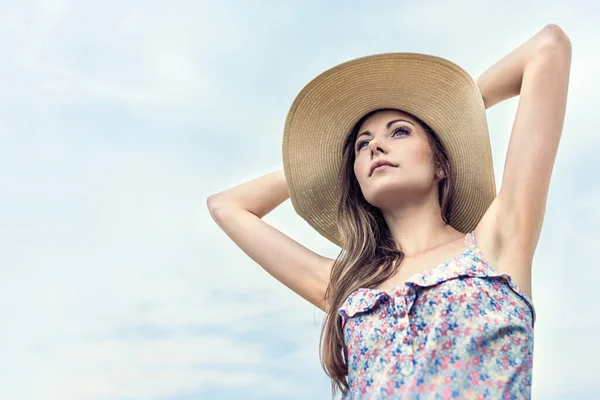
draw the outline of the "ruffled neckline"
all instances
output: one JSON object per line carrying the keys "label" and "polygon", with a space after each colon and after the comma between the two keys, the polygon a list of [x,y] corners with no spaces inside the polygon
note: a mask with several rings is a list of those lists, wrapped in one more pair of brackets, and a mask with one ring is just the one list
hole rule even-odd
{"label": "ruffled neckline", "polygon": [[348,296],[338,311],[344,320],[361,312],[366,312],[378,304],[392,297],[403,296],[408,291],[417,287],[423,288],[435,285],[447,280],[464,276],[473,277],[504,279],[511,289],[524,299],[532,312],[533,321],[535,322],[536,315],[532,299],[512,281],[510,275],[496,271],[485,258],[478,246],[475,237],[475,232],[471,231],[465,235],[465,247],[464,251],[427,270],[413,274],[402,284],[386,289],[379,289],[362,287],[357,289]]}

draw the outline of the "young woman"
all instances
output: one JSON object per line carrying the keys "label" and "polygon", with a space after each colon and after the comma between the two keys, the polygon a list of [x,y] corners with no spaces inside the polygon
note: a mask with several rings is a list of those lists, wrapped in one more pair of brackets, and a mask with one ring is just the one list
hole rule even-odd
{"label": "young woman", "polygon": [[[333,395],[339,388],[344,399],[408,398],[412,399],[487,398],[520,399],[530,397],[535,314],[531,291],[531,265],[543,222],[550,179],[564,121],[571,57],[571,43],[560,27],[550,24],[487,70],[476,82],[453,62],[429,55],[410,53],[390,53],[358,58],[331,68],[312,80],[297,96],[286,119],[283,144],[284,168],[209,197],[208,205],[215,221],[242,250],[282,283],[326,313],[320,344],[323,367],[332,381]],[[297,213],[325,237],[342,248],[336,260],[318,255],[261,220],[263,216],[289,197]],[[485,109],[512,96],[520,95],[500,189],[496,194]]]}

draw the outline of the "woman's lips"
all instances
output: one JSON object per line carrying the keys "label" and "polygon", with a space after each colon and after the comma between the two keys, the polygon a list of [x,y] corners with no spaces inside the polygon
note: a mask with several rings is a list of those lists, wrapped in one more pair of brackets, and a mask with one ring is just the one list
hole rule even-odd
{"label": "woman's lips", "polygon": [[391,168],[393,166],[389,165],[384,165],[386,164],[379,166],[374,169],[372,173],[373,174],[379,170],[387,168]]}

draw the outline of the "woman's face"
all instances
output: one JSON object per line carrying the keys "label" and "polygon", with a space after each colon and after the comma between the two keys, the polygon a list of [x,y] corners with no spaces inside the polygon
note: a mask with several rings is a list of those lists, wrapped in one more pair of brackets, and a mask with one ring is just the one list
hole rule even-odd
{"label": "woman's face", "polygon": [[[366,200],[372,205],[381,209],[391,208],[404,201],[410,201],[410,197],[417,196],[421,197],[434,188],[435,169],[433,163],[431,150],[426,132],[412,116],[400,111],[387,110],[377,112],[364,121],[359,128],[354,147],[355,157],[354,172]],[[371,175],[370,170],[372,163],[380,160],[386,160],[395,166],[377,168]]]}

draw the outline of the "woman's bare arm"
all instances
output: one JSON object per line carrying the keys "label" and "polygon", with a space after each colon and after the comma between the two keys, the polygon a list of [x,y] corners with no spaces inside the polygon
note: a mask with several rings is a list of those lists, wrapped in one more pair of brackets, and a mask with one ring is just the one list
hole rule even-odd
{"label": "woman's bare arm", "polygon": [[488,109],[494,105],[507,99],[520,95],[521,88],[526,65],[539,54],[540,50],[546,46],[554,46],[557,40],[561,40],[560,36],[564,36],[564,34],[558,26],[550,24],[546,26],[530,38],[490,67],[477,79],[477,84],[483,97],[485,108]]}
{"label": "woman's bare arm", "polygon": [[324,294],[329,280],[330,271],[334,260],[320,255],[308,249],[261,219],[289,197],[284,171],[281,169],[243,183],[230,189],[210,196],[206,202],[213,219],[230,238],[250,257],[275,278],[302,297],[325,312]]}
{"label": "woman's bare arm", "polygon": [[552,172],[562,132],[565,115],[571,62],[571,43],[564,31],[556,25],[550,23],[529,40],[504,57],[490,68],[477,80],[486,108],[512,96],[519,95],[519,103],[511,134],[501,187],[495,202],[497,215],[493,220],[498,222],[494,227],[495,234],[502,245],[502,264],[521,286],[526,287],[530,284],[531,263],[542,227]]}
{"label": "woman's bare arm", "polygon": [[278,170],[256,178],[224,191],[210,196],[207,201],[208,206],[211,211],[217,210],[223,206],[240,208],[262,218],[283,202],[289,198],[289,194],[286,182],[283,168]]}

